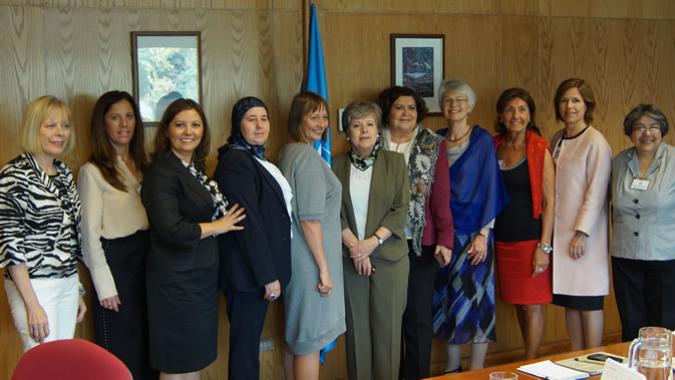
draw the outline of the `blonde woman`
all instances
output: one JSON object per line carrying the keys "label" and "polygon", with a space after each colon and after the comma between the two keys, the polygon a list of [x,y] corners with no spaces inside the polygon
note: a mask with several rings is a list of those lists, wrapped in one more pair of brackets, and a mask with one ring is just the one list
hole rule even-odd
{"label": "blonde woman", "polygon": [[0,172],[0,267],[5,267],[5,288],[14,321],[26,351],[41,342],[73,338],[76,323],[83,319],[86,309],[82,296],[85,290],[79,285],[77,263],[81,253],[79,229],[81,206],[70,169],[58,159],[74,147],[74,132],[70,122],[70,111],[65,102],[52,96],[43,96],[32,101],[26,108],[22,123],[22,147],[24,152],[4,166]]}

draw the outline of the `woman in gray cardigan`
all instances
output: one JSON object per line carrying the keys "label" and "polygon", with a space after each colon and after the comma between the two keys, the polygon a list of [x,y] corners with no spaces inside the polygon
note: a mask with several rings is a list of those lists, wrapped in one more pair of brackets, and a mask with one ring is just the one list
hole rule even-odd
{"label": "woman in gray cardigan", "polygon": [[672,243],[672,237],[675,232],[675,148],[663,141],[669,129],[669,124],[665,114],[652,104],[640,104],[630,111],[624,120],[624,132],[630,139],[634,146],[619,153],[613,160],[611,185],[613,230],[611,247],[613,279],[616,301],[622,325],[622,336],[625,342],[637,337],[641,326],[661,326],[675,330],[675,306],[672,301],[672,295],[675,290],[675,248]]}
{"label": "woman in gray cardigan", "polygon": [[405,308],[409,261],[407,257],[408,248],[404,232],[409,196],[407,171],[404,158],[401,154],[380,149],[378,144],[381,115],[381,109],[373,102],[354,102],[347,107],[343,115],[343,127],[351,146],[350,152],[335,159],[333,169],[342,184],[342,202],[341,211],[344,285],[345,291],[347,331],[346,336],[348,371],[350,379],[394,379],[398,377],[400,353],[402,315]]}

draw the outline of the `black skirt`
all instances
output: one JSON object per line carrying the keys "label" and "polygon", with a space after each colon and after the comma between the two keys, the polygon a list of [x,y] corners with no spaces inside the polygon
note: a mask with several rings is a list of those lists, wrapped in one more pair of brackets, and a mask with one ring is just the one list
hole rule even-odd
{"label": "black skirt", "polygon": [[569,295],[553,294],[552,303],[556,305],[571,309],[581,310],[588,311],[603,310],[604,296],[575,296]]}
{"label": "black skirt", "polygon": [[151,369],[148,363],[148,333],[145,274],[145,265],[147,253],[150,247],[149,231],[140,231],[130,236],[110,240],[102,238],[101,242],[108,265],[112,274],[121,304],[118,313],[101,307],[95,290],[93,294],[94,327],[96,343],[103,347],[124,362],[131,372],[135,379],[157,379],[157,372]]}
{"label": "black skirt", "polygon": [[217,355],[218,321],[218,297],[217,284],[218,266],[214,266],[177,272],[147,271],[147,287],[150,346],[150,365],[157,370],[168,373],[186,373],[200,370],[206,367],[215,360]]}

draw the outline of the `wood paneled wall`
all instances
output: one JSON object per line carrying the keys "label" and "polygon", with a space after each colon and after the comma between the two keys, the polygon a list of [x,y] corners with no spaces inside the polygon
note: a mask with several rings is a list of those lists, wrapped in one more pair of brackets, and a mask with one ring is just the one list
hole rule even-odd
{"label": "wood paneled wall", "polygon": [[[547,137],[562,126],[555,122],[552,99],[557,83],[573,75],[589,80],[598,100],[594,125],[605,134],[615,153],[630,145],[620,129],[624,114],[638,102],[653,102],[662,108],[671,121],[675,119],[675,76],[671,67],[675,56],[675,4],[670,0],[452,0],[367,0],[316,0],[328,72],[331,114],[355,99],[372,99],[390,82],[389,33],[442,33],[446,35],[445,77],[468,80],[480,97],[470,121],[491,128],[495,119],[494,103],[501,90],[515,85],[529,89],[538,105],[537,120]],[[222,144],[229,133],[230,108],[240,96],[257,95],[268,102],[273,127],[269,147],[272,158],[286,141],[286,119],[290,101],[302,80],[303,44],[302,16],[304,0],[139,0],[0,0],[0,163],[18,155],[19,124],[23,107],[32,99],[43,94],[53,94],[69,101],[78,138],[77,150],[66,160],[76,169],[90,154],[87,125],[97,96],[110,89],[132,90],[129,32],[139,30],[199,30],[202,34],[203,104],[214,133],[213,149]],[[489,363],[522,356],[522,344],[512,306],[498,303],[497,343],[490,345]],[[261,377],[271,379],[282,378],[283,314],[279,305],[271,306],[263,336],[273,338],[274,349],[261,354]],[[0,378],[9,378],[21,351],[4,294],[0,299]],[[567,348],[563,310],[553,306],[546,306],[544,352]],[[228,326],[222,304],[219,359],[204,372],[204,379],[226,379]],[[347,378],[342,339],[322,371],[322,379]],[[607,297],[605,338],[618,339],[620,326],[613,297]],[[443,342],[435,342],[433,368],[440,371],[445,361]],[[343,152],[347,143],[333,126],[334,154]],[[92,324],[90,316],[78,329],[78,336],[92,339]],[[424,124],[436,130],[444,125],[441,117],[429,117]],[[88,286],[87,270],[83,268],[81,277]],[[665,140],[673,144],[673,132]]]}

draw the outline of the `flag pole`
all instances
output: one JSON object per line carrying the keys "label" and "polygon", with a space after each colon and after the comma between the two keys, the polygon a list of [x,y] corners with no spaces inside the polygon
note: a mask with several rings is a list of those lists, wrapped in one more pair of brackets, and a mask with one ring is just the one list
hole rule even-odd
{"label": "flag pole", "polygon": [[[309,0],[300,0],[302,3],[302,23],[303,31],[302,29],[303,43],[303,71],[307,67],[308,61],[309,32],[310,26],[310,8],[313,1]],[[303,82],[302,86],[304,89],[305,80],[305,76],[303,72]]]}

